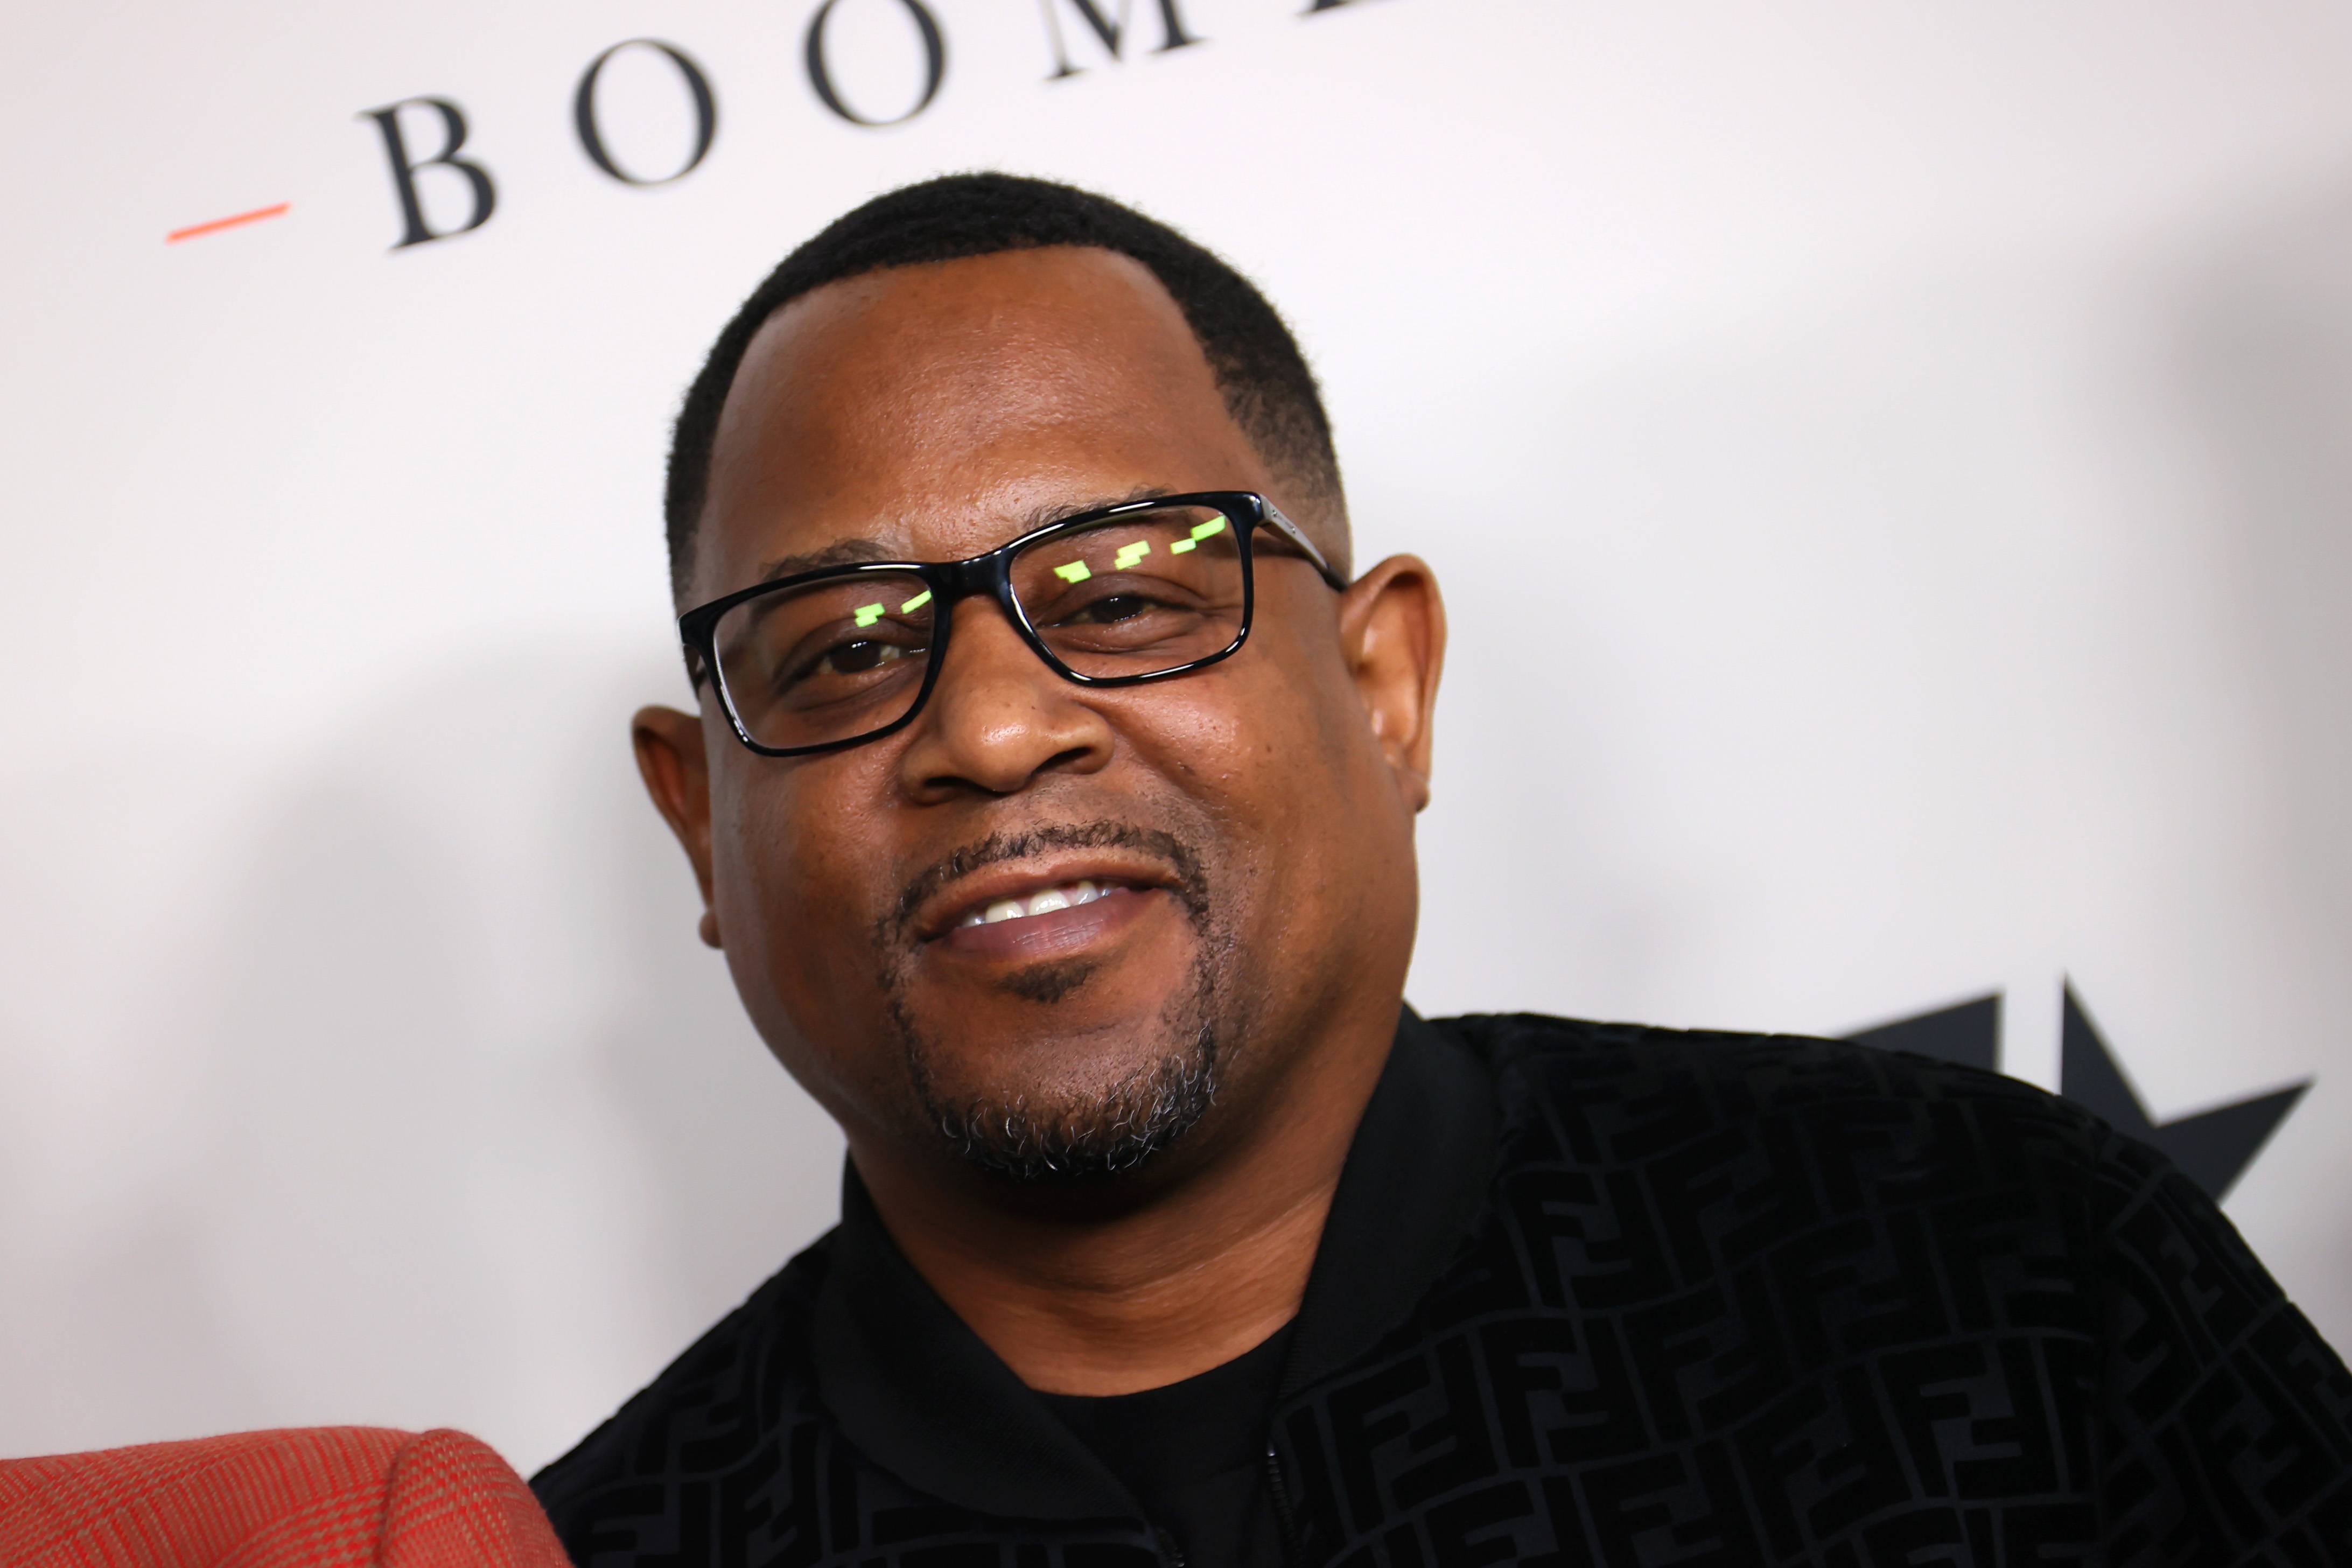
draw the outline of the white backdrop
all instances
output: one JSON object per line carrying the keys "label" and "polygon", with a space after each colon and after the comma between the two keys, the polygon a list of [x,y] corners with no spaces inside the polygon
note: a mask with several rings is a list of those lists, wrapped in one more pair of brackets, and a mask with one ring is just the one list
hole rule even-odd
{"label": "white backdrop", "polygon": [[[1628,5],[1541,0],[1181,0],[1197,45],[1162,52],[1158,0],[1138,0],[1115,61],[1069,0],[929,0],[948,50],[937,98],[893,129],[850,125],[812,90],[803,48],[813,0],[11,6],[0,109],[0,1453],[96,1447],[259,1425],[361,1421],[471,1427],[528,1468],[563,1448],[833,1216],[838,1139],[761,1050],[694,928],[690,881],[635,785],[624,726],[638,700],[677,698],[657,511],[667,419],[714,330],[788,247],[866,195],[940,169],[993,165],[1089,183],[1179,223],[1255,274],[1296,322],[1328,387],[1365,558],[1411,547],[1438,565],[1455,622],[1413,999],[1427,1011],[1499,1007],[1832,1033],[2000,989],[2007,1071],[2055,1085],[2061,979],[2071,977],[2157,1119],[2316,1079],[2231,1196],[2229,1211],[2327,1334],[2352,1343],[2352,1149],[2339,1134],[2352,1087],[2352,13],[2328,1]],[[572,121],[579,74],[609,45],[651,35],[700,62],[719,109],[709,158],[675,184],[630,188],[590,163]],[[498,205],[473,233],[408,247],[373,110],[423,94],[458,103]],[[922,56],[903,0],[838,0],[826,39],[837,92],[870,119],[916,100]],[[694,129],[676,69],[643,47],[614,58],[598,103],[614,157],[640,173],[676,166]],[[430,223],[470,216],[460,175],[423,172]],[[167,232],[283,202],[283,215],[168,244]],[[431,110],[409,110],[411,153],[439,145]],[[1053,80],[1052,16],[1076,73]]]}

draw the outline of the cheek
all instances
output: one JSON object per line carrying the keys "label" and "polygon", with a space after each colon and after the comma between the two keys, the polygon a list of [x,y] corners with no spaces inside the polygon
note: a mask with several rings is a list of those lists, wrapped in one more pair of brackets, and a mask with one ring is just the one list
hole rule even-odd
{"label": "cheek", "polygon": [[1297,716],[1280,706],[1282,693],[1264,691],[1245,680],[1197,679],[1144,694],[1150,704],[1135,723],[1121,725],[1142,761],[1172,782],[1221,824],[1236,826],[1278,814],[1285,804],[1281,775],[1297,765]]}
{"label": "cheek", "polygon": [[824,760],[813,763],[772,762],[735,775],[713,801],[714,894],[720,927],[739,971],[757,970],[750,983],[772,992],[801,1024],[814,1024],[809,1009],[824,995],[845,994],[837,979],[846,972],[871,978],[871,869],[864,855],[875,813],[859,807],[858,782],[841,776],[853,771]]}
{"label": "cheek", "polygon": [[1347,826],[1361,770],[1357,765],[1365,725],[1351,688],[1335,685],[1302,650],[1275,644],[1262,650],[1254,643],[1230,665],[1155,692],[1146,689],[1127,731],[1141,762],[1173,784],[1208,819],[1212,848],[1234,892],[1254,885],[1286,900],[1306,895]]}

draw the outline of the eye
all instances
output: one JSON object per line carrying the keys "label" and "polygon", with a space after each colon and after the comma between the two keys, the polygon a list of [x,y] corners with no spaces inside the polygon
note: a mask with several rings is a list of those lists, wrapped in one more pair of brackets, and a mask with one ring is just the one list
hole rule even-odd
{"label": "eye", "polygon": [[1104,625],[1114,624],[1143,615],[1157,607],[1156,602],[1136,594],[1113,594],[1096,600],[1086,605],[1073,620]]}
{"label": "eye", "polygon": [[896,645],[877,641],[862,640],[839,645],[816,661],[815,668],[823,672],[845,675],[866,673],[906,657],[908,650]]}

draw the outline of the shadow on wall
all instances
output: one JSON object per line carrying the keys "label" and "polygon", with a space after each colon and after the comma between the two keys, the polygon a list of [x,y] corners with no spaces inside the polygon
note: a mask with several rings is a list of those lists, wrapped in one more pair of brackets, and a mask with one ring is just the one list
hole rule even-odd
{"label": "shadow on wall", "polygon": [[[2255,771],[2271,784],[2253,852],[2292,905],[2281,931],[2274,971],[2299,982],[2284,1011],[2293,1034],[2327,1050],[2329,1064],[2348,1059],[2344,1023],[2352,1006],[2352,168],[2341,168],[2333,182],[2264,214],[2208,258],[2179,292],[2176,331],[2152,379],[2192,443],[2225,550],[2214,564],[2233,605],[2248,701],[2257,711]],[[2340,1191],[2345,1174],[2336,1140],[2282,1141],[2267,1193],[2274,1215],[2235,1211],[2252,1237],[2278,1238],[2292,1291],[2327,1294],[2312,1313],[2340,1347],[2352,1334],[2343,1302],[2352,1300],[2352,1231],[2338,1205],[2315,1195]],[[2329,1073],[2324,1067],[2306,1117],[2328,1118]]]}
{"label": "shadow on wall", "polygon": [[841,1142],[831,1123],[770,1058],[742,1018],[721,960],[697,942],[691,876],[641,793],[626,743],[625,717],[647,694],[677,698],[675,668],[599,647],[541,645],[462,665],[356,714],[286,784],[216,921],[217,1023],[196,1035],[209,1061],[210,1156],[188,1185],[206,1300],[252,1394],[234,1423],[342,1421],[459,1425],[484,1435],[526,1469],[562,1450],[835,1216]]}
{"label": "shadow on wall", "polygon": [[2250,228],[2190,283],[2164,384],[2173,389],[2180,424],[2200,437],[2231,554],[2222,564],[2236,593],[2253,700],[2266,705],[2267,776],[2276,781],[2268,845],[2277,876],[2302,893],[2308,957],[2340,979],[2330,1030],[2339,1030],[2352,984],[2341,958],[2352,942],[2352,170],[2329,190]]}

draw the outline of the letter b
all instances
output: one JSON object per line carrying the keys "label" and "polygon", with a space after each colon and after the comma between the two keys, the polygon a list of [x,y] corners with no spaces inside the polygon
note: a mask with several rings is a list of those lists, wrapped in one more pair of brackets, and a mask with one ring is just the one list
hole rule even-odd
{"label": "letter b", "polygon": [[[427,97],[407,100],[362,113],[362,117],[374,120],[381,132],[404,223],[404,234],[393,248],[396,249],[469,232],[487,222],[495,208],[495,187],[488,172],[478,163],[457,156],[467,135],[467,121],[457,104],[443,99]],[[438,163],[463,175],[470,186],[473,205],[470,219],[455,228],[435,229],[426,221],[415,182],[419,172]],[[411,160],[400,123],[400,110],[417,106],[437,111],[446,133],[441,151],[422,160]]]}

